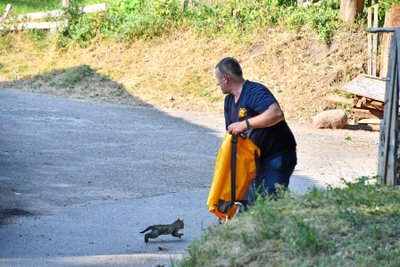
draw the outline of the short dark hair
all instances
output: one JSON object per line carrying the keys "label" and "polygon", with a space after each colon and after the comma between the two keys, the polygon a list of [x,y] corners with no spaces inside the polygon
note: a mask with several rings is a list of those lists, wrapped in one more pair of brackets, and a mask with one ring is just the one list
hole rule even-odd
{"label": "short dark hair", "polygon": [[235,58],[231,57],[225,57],[227,58],[223,58],[216,66],[216,68],[221,74],[230,76],[236,78],[243,78],[242,68],[241,68],[240,64]]}

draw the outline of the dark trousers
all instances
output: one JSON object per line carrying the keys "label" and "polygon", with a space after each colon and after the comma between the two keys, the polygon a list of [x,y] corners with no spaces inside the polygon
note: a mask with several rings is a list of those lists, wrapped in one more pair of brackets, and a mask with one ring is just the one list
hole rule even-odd
{"label": "dark trousers", "polygon": [[[258,194],[264,197],[267,195],[275,196],[277,193],[276,183],[284,188],[288,188],[290,177],[292,174],[297,163],[297,158],[296,151],[283,151],[261,161],[258,167],[257,174],[255,178],[251,184],[246,194],[245,199],[250,203],[254,202],[257,194]],[[256,188],[256,181],[260,181],[261,183]]]}

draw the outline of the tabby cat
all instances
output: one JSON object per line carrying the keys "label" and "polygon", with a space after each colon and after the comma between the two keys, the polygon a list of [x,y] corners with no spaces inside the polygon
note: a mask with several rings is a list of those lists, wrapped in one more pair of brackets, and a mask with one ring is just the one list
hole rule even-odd
{"label": "tabby cat", "polygon": [[171,234],[172,236],[182,238],[180,237],[184,234],[182,233],[178,233],[179,230],[184,228],[184,224],[183,220],[177,219],[176,221],[171,224],[163,225],[156,225],[150,226],[144,230],[139,233],[143,233],[149,230],[151,230],[152,231],[144,235],[144,240],[147,244],[149,238],[156,238],[160,235],[166,235]]}

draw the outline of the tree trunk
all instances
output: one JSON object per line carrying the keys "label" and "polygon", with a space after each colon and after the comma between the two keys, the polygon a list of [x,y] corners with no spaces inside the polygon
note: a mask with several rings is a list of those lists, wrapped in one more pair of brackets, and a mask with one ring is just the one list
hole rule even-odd
{"label": "tree trunk", "polygon": [[[382,48],[381,69],[380,77],[384,78],[385,77],[387,76],[388,67],[389,55],[392,33],[383,33]],[[396,27],[400,27],[400,4],[394,4],[390,12],[386,13],[385,18],[385,23],[384,27],[394,28]]]}
{"label": "tree trunk", "polygon": [[343,21],[347,23],[353,23],[357,15],[358,14],[362,12],[364,7],[364,0],[341,0],[339,18]]}

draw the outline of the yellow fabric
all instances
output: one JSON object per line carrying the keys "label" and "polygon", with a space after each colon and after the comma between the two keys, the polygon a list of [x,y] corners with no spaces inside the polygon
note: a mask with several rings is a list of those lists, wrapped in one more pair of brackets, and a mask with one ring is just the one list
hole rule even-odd
{"label": "yellow fabric", "polygon": [[[219,199],[227,202],[231,202],[231,157],[232,143],[231,145],[232,135],[226,133],[222,142],[216,161],[213,179],[207,203],[210,211],[220,218],[225,220],[228,215],[228,219],[231,219],[235,214],[237,209],[236,205],[230,208],[227,214],[219,212],[218,207]],[[235,200],[242,200],[256,172],[255,156],[254,154],[255,150],[260,156],[260,150],[249,138],[245,139],[238,137],[236,161],[236,196]]]}

